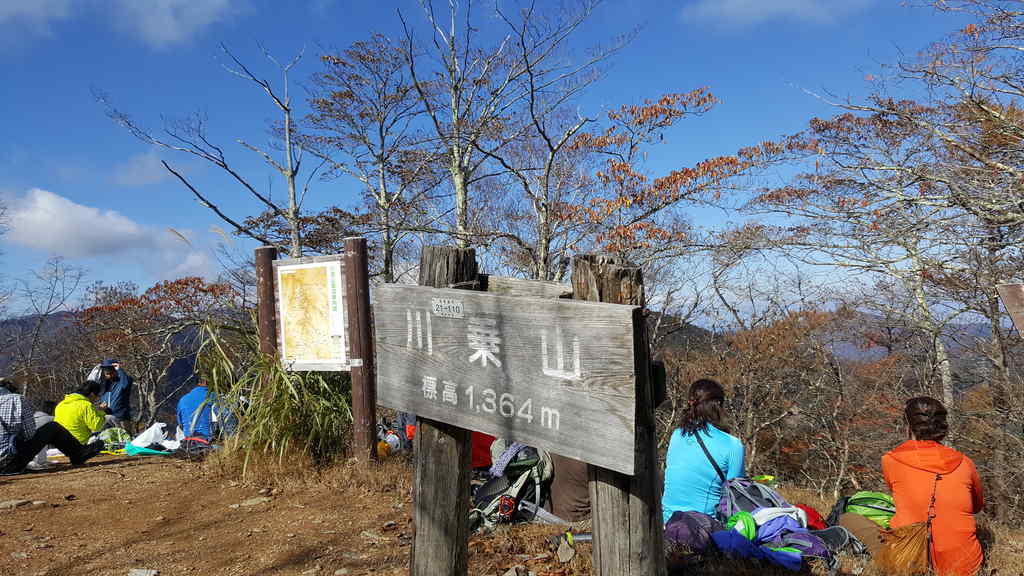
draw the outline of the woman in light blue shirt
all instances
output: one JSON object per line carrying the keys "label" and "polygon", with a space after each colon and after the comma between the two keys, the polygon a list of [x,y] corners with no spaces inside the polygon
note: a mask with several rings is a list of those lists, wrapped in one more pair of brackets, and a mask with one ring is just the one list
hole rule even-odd
{"label": "woman in light blue shirt", "polygon": [[723,388],[718,382],[708,379],[699,379],[690,386],[688,404],[680,420],[680,424],[671,437],[666,459],[664,490],[662,501],[663,522],[667,522],[674,511],[695,511],[713,516],[721,495],[722,481],[696,438],[697,434],[728,479],[744,476],[744,449],[740,440],[722,430],[725,395]]}

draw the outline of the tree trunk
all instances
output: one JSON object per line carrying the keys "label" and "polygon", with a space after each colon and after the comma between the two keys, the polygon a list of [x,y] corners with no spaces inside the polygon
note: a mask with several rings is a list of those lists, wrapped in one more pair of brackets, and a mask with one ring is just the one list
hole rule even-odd
{"label": "tree trunk", "polygon": [[[986,296],[986,313],[989,322],[991,333],[988,357],[991,363],[993,372],[990,385],[991,403],[995,413],[994,420],[1000,436],[1007,433],[1011,424],[1010,413],[1012,409],[1011,398],[1011,381],[1007,359],[1008,346],[1000,322],[1002,316],[998,296],[995,287],[998,282],[999,249],[1002,244],[998,229],[990,227],[989,239],[982,288]],[[1005,479],[1012,476],[1006,442],[997,437],[993,443],[994,450],[992,466],[996,488],[995,493],[997,504],[996,510],[997,518],[1000,522],[1008,522],[1011,506],[1006,505],[1006,499],[1014,496],[1010,493]]]}
{"label": "tree trunk", "polygon": [[393,259],[395,246],[394,247],[393,232],[391,228],[390,211],[390,207],[386,206],[381,206],[382,230],[382,256],[383,264],[382,274],[384,283],[394,283]]}
{"label": "tree trunk", "polygon": [[287,91],[287,76],[285,82],[284,136],[285,140],[286,168],[286,178],[288,189],[289,205],[288,218],[290,230],[290,258],[298,258],[302,255],[297,197],[296,178],[296,171],[294,167],[294,158],[293,143],[291,137],[291,116]]}
{"label": "tree trunk", "polygon": [[467,181],[461,165],[461,158],[456,156],[460,151],[460,147],[454,146],[452,163],[450,168],[455,197],[457,246],[464,249],[469,248],[470,244],[468,221],[468,190]]}
{"label": "tree trunk", "polygon": [[952,412],[955,400],[955,393],[951,365],[947,350],[942,339],[942,330],[936,322],[929,306],[920,273],[925,269],[917,254],[912,252],[912,259],[913,267],[911,276],[904,276],[904,281],[910,284],[916,310],[915,316],[919,327],[931,338],[935,357],[935,369],[939,377],[942,400],[943,404]]}
{"label": "tree trunk", "polygon": [[538,235],[536,263],[536,279],[541,280],[550,280],[552,276],[551,271],[551,249],[550,214],[543,206],[538,212]]}

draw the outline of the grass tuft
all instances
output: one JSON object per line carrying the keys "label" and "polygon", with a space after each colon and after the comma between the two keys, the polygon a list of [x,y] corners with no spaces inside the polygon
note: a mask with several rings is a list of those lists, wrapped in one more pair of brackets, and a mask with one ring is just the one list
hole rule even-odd
{"label": "grass tuft", "polygon": [[210,389],[220,404],[234,415],[237,421],[235,431],[225,443],[225,452],[217,465],[228,471],[231,457],[240,459],[243,479],[259,467],[262,472],[279,473],[312,466],[321,467],[330,463],[348,448],[352,418],[350,404],[350,381],[345,373],[288,372],[276,358],[259,353],[256,335],[231,333],[227,337],[213,325],[203,326],[203,335],[197,359],[198,370],[207,378]]}

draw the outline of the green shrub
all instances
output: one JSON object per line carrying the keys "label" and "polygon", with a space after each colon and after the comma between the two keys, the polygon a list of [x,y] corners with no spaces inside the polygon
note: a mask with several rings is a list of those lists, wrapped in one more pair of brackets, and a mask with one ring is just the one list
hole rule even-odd
{"label": "green shrub", "polygon": [[203,335],[196,362],[199,372],[207,378],[210,389],[237,418],[237,429],[225,444],[225,450],[244,456],[243,474],[254,458],[273,457],[281,465],[307,460],[317,464],[325,464],[346,450],[349,443],[352,418],[350,406],[351,383],[348,373],[296,372],[285,371],[278,359],[259,353],[258,337],[252,333],[223,332],[213,325],[203,327]]}

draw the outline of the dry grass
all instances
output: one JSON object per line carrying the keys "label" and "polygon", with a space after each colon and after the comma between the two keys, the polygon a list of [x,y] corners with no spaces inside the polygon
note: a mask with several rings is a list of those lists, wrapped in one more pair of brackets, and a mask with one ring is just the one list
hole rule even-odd
{"label": "dry grass", "polygon": [[[251,460],[247,469],[244,484],[255,487],[281,487],[289,492],[325,486],[338,493],[338,498],[376,501],[397,517],[409,518],[412,508],[412,469],[408,458],[398,457],[379,463],[363,463],[352,459],[320,469],[308,463],[280,466],[275,458],[269,458],[254,466]],[[513,566],[522,565],[539,576],[585,576],[592,573],[592,550],[589,544],[577,544],[577,556],[567,564],[559,564],[548,539],[563,532],[563,528],[540,525],[504,526],[488,534],[472,535],[470,542],[470,575],[500,576]],[[1000,576],[1024,576],[1024,533],[1004,526],[991,526],[990,530],[983,518],[979,523],[983,532],[988,529],[988,570]],[[781,569],[757,565],[750,562],[714,557],[695,564],[675,567],[669,574],[699,574],[711,576],[788,576],[794,574]],[[206,461],[205,473],[236,481],[240,479],[241,461],[237,455],[215,454]],[[779,490],[788,501],[813,507],[826,516],[834,503],[814,492],[791,487],[783,487]],[[842,561],[840,575],[881,576],[866,558],[845,557]],[[828,572],[823,564],[811,562],[799,574],[825,576]],[[403,559],[400,566],[381,566],[381,570],[394,570],[406,565]]]}

